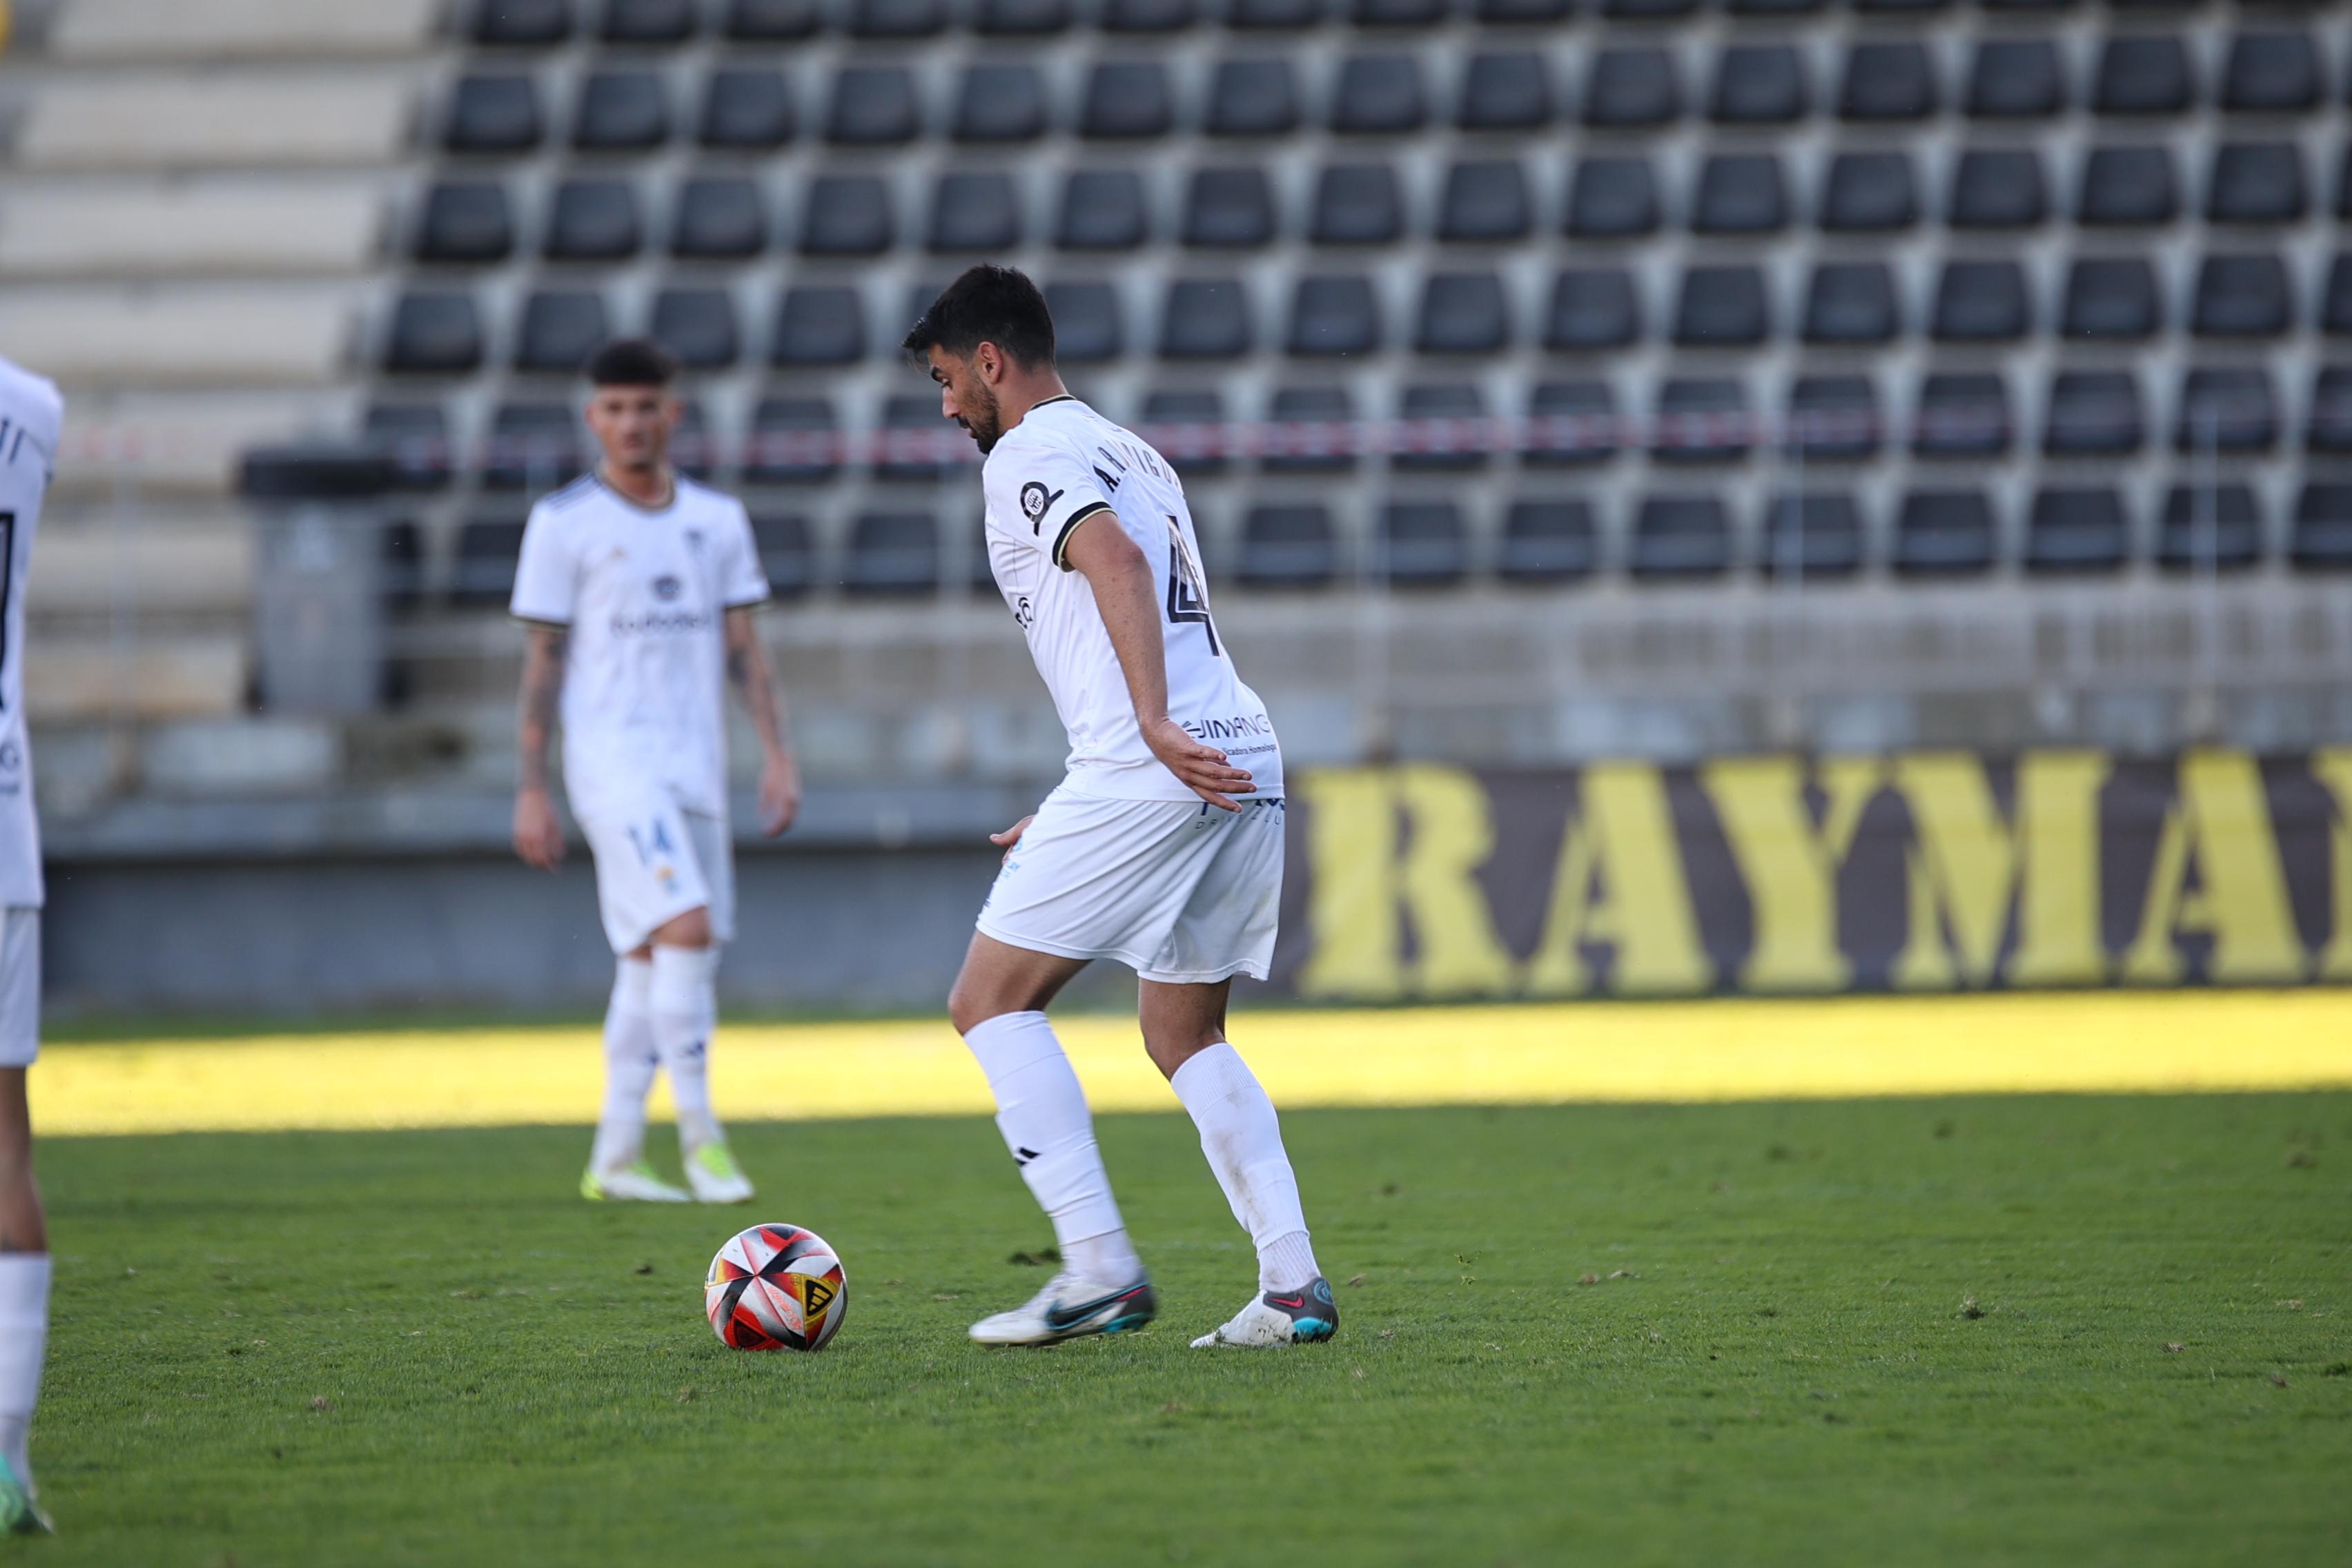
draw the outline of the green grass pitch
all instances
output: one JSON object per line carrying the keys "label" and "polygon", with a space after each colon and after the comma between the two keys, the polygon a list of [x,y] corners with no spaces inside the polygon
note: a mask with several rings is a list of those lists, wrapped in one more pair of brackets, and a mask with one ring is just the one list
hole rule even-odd
{"label": "green grass pitch", "polygon": [[[1335,1343],[1282,1352],[1192,1352],[1185,1343],[1241,1304],[1252,1261],[1181,1117],[1108,1117],[1100,1134],[1134,1232],[1163,1289],[1164,1318],[1150,1332],[1037,1352],[982,1352],[962,1330],[1043,1281],[1010,1257],[1049,1239],[991,1126],[982,1120],[744,1125],[737,1146],[764,1194],[751,1211],[597,1207],[572,1196],[586,1136],[575,1129],[57,1140],[40,1148],[58,1265],[52,1349],[34,1455],[61,1534],[21,1557],[50,1563],[1229,1563],[1528,1564],[1563,1563],[2346,1563],[2352,1552],[2352,1094],[1292,1113],[1285,1125],[1345,1321]],[[852,1302],[841,1338],[816,1357],[728,1352],[700,1317],[701,1271],[729,1233],[760,1217],[808,1224],[844,1253]]]}

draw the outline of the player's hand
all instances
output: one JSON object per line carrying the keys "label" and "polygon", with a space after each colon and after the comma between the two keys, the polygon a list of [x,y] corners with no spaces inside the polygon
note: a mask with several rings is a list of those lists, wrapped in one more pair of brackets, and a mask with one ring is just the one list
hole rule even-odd
{"label": "player's hand", "polygon": [[1013,849],[1017,846],[1026,830],[1035,819],[1035,813],[1025,816],[1005,830],[990,835],[990,842],[1004,849],[1003,860],[1008,860]]}
{"label": "player's hand", "polygon": [[758,785],[758,815],[761,829],[764,837],[774,837],[787,830],[795,819],[803,794],[795,763],[787,755],[779,753],[771,757],[762,768]]}
{"label": "player's hand", "polygon": [[1142,735],[1154,755],[1202,799],[1224,810],[1238,813],[1242,806],[1230,796],[1255,793],[1253,775],[1231,763],[1225,752],[1199,742],[1171,719],[1163,718],[1141,725]]}
{"label": "player's hand", "polygon": [[544,789],[527,789],[518,792],[514,814],[512,834],[514,849],[524,863],[542,870],[554,871],[564,858],[565,844],[562,826],[551,800]]}

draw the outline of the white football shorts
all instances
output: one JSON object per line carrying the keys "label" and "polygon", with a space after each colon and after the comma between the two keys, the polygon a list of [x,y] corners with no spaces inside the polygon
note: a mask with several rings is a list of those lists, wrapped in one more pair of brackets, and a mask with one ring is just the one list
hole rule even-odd
{"label": "white football shorts", "polygon": [[30,1067],[38,1056],[41,1013],[41,911],[38,908],[12,906],[5,910],[5,923],[0,923],[0,1068]]}
{"label": "white football shorts", "polygon": [[977,921],[980,931],[1007,945],[1077,959],[1118,960],[1149,981],[1202,984],[1243,974],[1265,979],[1276,944],[1283,874],[1285,807],[1281,798],[1250,800],[1237,816],[1202,803],[1108,799],[1075,794],[1064,787],[1048,796],[1000,873]]}
{"label": "white football shorts", "polygon": [[602,921],[614,952],[623,955],[644,946],[656,929],[692,909],[707,908],[715,940],[723,943],[733,938],[735,892],[730,835],[725,819],[682,808],[667,789],[651,788],[626,809],[576,814],[593,857]]}

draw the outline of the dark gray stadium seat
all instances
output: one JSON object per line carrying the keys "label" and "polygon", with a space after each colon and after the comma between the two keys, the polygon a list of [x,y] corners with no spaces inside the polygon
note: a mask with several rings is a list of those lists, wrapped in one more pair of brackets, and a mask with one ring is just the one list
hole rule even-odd
{"label": "dark gray stadium seat", "polygon": [[2320,480],[2305,484],[2298,499],[2289,548],[2290,558],[2298,571],[2352,571],[2352,483]]}
{"label": "dark gray stadium seat", "polygon": [[1533,131],[1549,124],[1554,113],[1553,96],[1546,58],[1532,51],[1483,51],[1472,57],[1465,69],[1456,99],[1454,123],[1461,130],[1471,132]]}
{"label": "dark gray stadium seat", "polygon": [[929,37],[945,29],[948,18],[946,0],[845,0],[846,31],[855,37],[898,39]]}
{"label": "dark gray stadium seat", "polygon": [[933,193],[927,244],[933,252],[1009,250],[1020,243],[1023,227],[1014,187],[1009,175],[999,172],[953,170],[941,174]]}
{"label": "dark gray stadium seat", "polygon": [[454,374],[469,373],[480,367],[483,357],[483,333],[478,307],[470,291],[425,290],[407,292],[397,301],[387,335],[383,367],[392,373]]}
{"label": "dark gray stadium seat", "polygon": [[2282,224],[2302,220],[2309,210],[2309,196],[2301,148],[2292,142],[2225,142],[2214,150],[2207,189],[2206,216],[2210,223]]}
{"label": "dark gray stadium seat", "polygon": [[2108,573],[2120,570],[2128,553],[2128,526],[2122,498],[2115,489],[2098,487],[2042,488],[2033,498],[2027,529],[2024,562],[2028,573],[2055,575]]}
{"label": "dark gray stadium seat", "polygon": [[1391,501],[1381,509],[1375,556],[1375,568],[1392,586],[1408,589],[1443,588],[1456,584],[1466,575],[1468,565],[1467,532],[1459,506],[1450,501]]}
{"label": "dark gray stadium seat", "polygon": [[2242,481],[2218,484],[2208,494],[2192,486],[2176,484],[2169,489],[2158,531],[2157,564],[2168,572],[2245,570],[2256,564],[2263,554],[2262,512],[2254,491]]}
{"label": "dark gray stadium seat", "polygon": [[2322,95],[2321,67],[2311,34],[2301,31],[2241,33],[2232,38],[2223,71],[2221,101],[2226,111],[2255,113],[2305,113],[2316,107]]}
{"label": "dark gray stadium seat", "polygon": [[644,228],[635,185],[622,179],[566,179],[555,191],[541,249],[549,258],[566,261],[616,260],[635,255],[644,243]]}
{"label": "dark gray stadium seat", "polygon": [[936,593],[940,585],[939,526],[936,518],[926,512],[865,513],[855,519],[842,571],[842,589],[855,597],[919,596]]}
{"label": "dark gray stadium seat", "polygon": [[1454,354],[1495,353],[1504,347],[1510,338],[1509,312],[1502,279],[1495,272],[1440,272],[1427,277],[1421,298],[1414,345],[1421,353]]}
{"label": "dark gray stadium seat", "polygon": [[796,115],[790,89],[781,70],[734,67],[711,72],[703,100],[698,136],[704,146],[738,151],[771,151],[786,143],[794,133]]}
{"label": "dark gray stadium seat", "polygon": [[942,434],[951,432],[959,441],[963,436],[941,417],[940,395],[933,392],[925,394],[897,394],[886,396],[877,432],[878,442],[871,458],[875,477],[889,480],[935,480],[947,471]]}
{"label": "dark gray stadium seat", "polygon": [[1918,205],[1911,158],[1900,151],[1841,152],[1832,159],[1822,192],[1818,220],[1821,227],[1830,232],[1886,232],[1910,227],[1917,219]]}
{"label": "dark gray stadium seat", "polygon": [[1139,412],[1139,432],[1184,476],[1205,476],[1222,472],[1227,467],[1223,448],[1224,409],[1221,395],[1213,389],[1160,389],[1148,395]]}
{"label": "dark gray stadium seat", "polygon": [[1678,118],[1682,112],[1681,91],[1672,56],[1661,47],[1609,47],[1593,52],[1585,82],[1581,118],[1586,124],[1598,128],[1622,129],[1661,125]]}
{"label": "dark gray stadium seat", "polygon": [[1110,281],[1055,281],[1045,286],[1044,294],[1055,324],[1057,359],[1064,363],[1096,363],[1116,359],[1125,353],[1124,314],[1118,290]]}
{"label": "dark gray stadium seat", "polygon": [[1418,62],[1412,55],[1353,56],[1343,63],[1334,88],[1328,118],[1329,129],[1342,134],[1402,134],[1421,128],[1427,120],[1427,105]]}
{"label": "dark gray stadium seat", "polygon": [[436,403],[372,404],[363,416],[362,438],[370,447],[383,454],[392,465],[395,488],[404,490],[434,490],[447,485],[454,464],[453,442],[446,407]]}
{"label": "dark gray stadium seat", "polygon": [[1726,9],[1735,16],[1790,17],[1825,9],[1826,0],[1727,0]]}
{"label": "dark gray stadium seat", "polygon": [[1694,266],[1685,270],[1678,295],[1673,340],[1678,344],[1697,347],[1747,346],[1763,342],[1770,333],[1770,322],[1761,270],[1750,266]]}
{"label": "dark gray stadium seat", "polygon": [[1349,470],[1356,466],[1355,405],[1348,389],[1339,385],[1287,386],[1276,390],[1268,409],[1260,467],[1268,473],[1328,473]]}
{"label": "dark gray stadium seat", "polygon": [[1809,460],[1857,460],[1875,455],[1882,442],[1882,429],[1874,383],[1866,374],[1801,374],[1792,384],[1788,401],[1788,425],[1785,444]]}
{"label": "dark gray stadium seat", "polygon": [[2153,267],[2145,256],[2077,258],[2070,268],[2061,315],[2060,333],[2066,338],[2142,341],[2163,328],[2163,312]]}
{"label": "dark gray stadium seat", "polygon": [[1496,563],[1496,574],[1506,582],[1521,585],[1555,584],[1588,577],[1598,569],[1600,553],[1597,533],[1590,504],[1580,500],[1545,499],[1515,500],[1506,515]]}
{"label": "dark gray stadium seat", "polygon": [[1328,7],[1325,0],[1224,0],[1224,21],[1230,28],[1248,30],[1286,30],[1314,26],[1326,19]]}
{"label": "dark gray stadium seat", "polygon": [[761,512],[751,515],[751,526],[761,567],[773,599],[789,600],[805,595],[814,582],[814,549],[807,519],[798,514]]}
{"label": "dark gray stadium seat", "polygon": [[1349,18],[1356,26],[1370,28],[1405,28],[1434,26],[1447,19],[1454,9],[1454,0],[1353,0],[1349,7]]}
{"label": "dark gray stadium seat", "polygon": [[1873,344],[1888,342],[1902,333],[1903,324],[1891,272],[1885,263],[1874,261],[1833,261],[1818,264],[1809,282],[1802,333],[1805,342],[1822,344]]}
{"label": "dark gray stadium seat", "polygon": [[1336,276],[1307,276],[1298,279],[1293,299],[1287,343],[1289,353],[1305,356],[1364,354],[1377,350],[1381,340],[1378,305],[1370,278],[1358,274]]}
{"label": "dark gray stadium seat", "polygon": [[2191,310],[2191,329],[2198,336],[2258,338],[2280,336],[2292,325],[2293,309],[2287,275],[2282,259],[2276,255],[2209,255],[2201,262],[2197,275]]}
{"label": "dark gray stadium seat", "polygon": [[1245,516],[1241,536],[1235,582],[1251,588],[1303,590],[1328,586],[1339,570],[1339,546],[1328,509],[1318,504],[1254,506]]}
{"label": "dark gray stadium seat", "polygon": [[743,479],[750,484],[793,484],[823,482],[834,477],[838,468],[836,443],[838,432],[832,404],[821,397],[772,395],[762,398],[755,406],[743,468]]}
{"label": "dark gray stadium seat", "polygon": [[732,366],[741,355],[740,336],[733,297],[725,288],[677,287],[664,289],[656,297],[650,321],[650,334],[668,348],[688,370],[714,370]]}
{"label": "dark gray stadium seat", "polygon": [[2087,226],[2124,226],[2165,225],[2176,220],[2180,209],[2179,180],[2169,150],[2158,145],[2095,147],[2085,159],[2076,205],[2077,221]]}
{"label": "dark gray stadium seat", "polygon": [[2189,368],[2184,375],[2177,408],[2174,434],[2174,449],[2186,455],[2211,449],[2226,455],[2243,456],[2268,452],[2277,444],[2281,431],[2281,418],[2274,386],[2267,369],[2259,365]]}
{"label": "dark gray stadium seat", "polygon": [[1052,36],[1068,30],[1074,19],[1070,0],[975,0],[971,21],[974,31],[984,37],[1038,37]]}
{"label": "dark gray stadium seat", "polygon": [[1310,230],[1311,240],[1321,245],[1368,245],[1393,243],[1402,233],[1402,200],[1393,167],[1385,163],[1335,164],[1323,169],[1318,178]]}
{"label": "dark gray stadium seat", "polygon": [[1162,357],[1172,359],[1231,359],[1249,353],[1255,340],[1248,300],[1241,281],[1234,279],[1180,279],[1170,283],[1162,313],[1158,350]]}
{"label": "dark gray stadium seat", "polygon": [[483,264],[505,259],[513,250],[513,226],[505,186],[498,182],[457,181],[438,183],[429,192],[417,226],[413,253],[419,261],[446,264]]}
{"label": "dark gray stadium seat", "polygon": [[1989,372],[1931,373],[1924,378],[1914,416],[1912,449],[1916,456],[1931,458],[1970,459],[2000,456],[2011,450],[2013,425],[2006,383],[1999,374]]}
{"label": "dark gray stadium seat", "polygon": [[808,366],[848,363],[863,358],[867,349],[864,305],[856,289],[845,286],[801,286],[786,289],[779,309],[771,350],[771,363],[780,366]]}
{"label": "dark gray stadium seat", "polygon": [[893,246],[895,231],[888,190],[881,177],[869,175],[822,175],[808,182],[797,247],[804,254],[823,256],[860,256],[879,254]]}
{"label": "dark gray stadium seat", "polygon": [[552,289],[535,290],[526,300],[519,327],[513,363],[518,370],[574,376],[582,372],[590,354],[612,335],[604,297],[594,289]]}
{"label": "dark gray stadium seat", "polygon": [[635,46],[663,46],[682,43],[695,33],[699,20],[698,0],[604,0],[599,35],[604,43]]}
{"label": "dark gray stadium seat", "polygon": [[1133,170],[1079,169],[1072,171],[1065,183],[1055,242],[1065,249],[1132,249],[1142,244],[1148,233],[1146,205],[1140,176]]}
{"label": "dark gray stadium seat", "polygon": [[1791,122],[1804,118],[1810,102],[1802,64],[1794,47],[1784,44],[1739,44],[1727,47],[1718,57],[1709,102],[1708,118],[1725,124],[1772,124]]}
{"label": "dark gray stadium seat", "polygon": [[[414,520],[399,519],[383,523],[378,561],[380,602],[386,616],[402,617],[414,612],[423,602],[425,552],[422,531]],[[407,698],[405,671],[397,663],[385,668],[385,705],[396,707]]]}
{"label": "dark gray stadium seat", "polygon": [[1484,467],[1488,460],[1486,426],[1488,415],[1483,393],[1474,382],[1410,384],[1403,390],[1397,412],[1405,427],[1390,460],[1393,468],[1409,471],[1464,471]]}
{"label": "dark gray stadium seat", "polygon": [[671,231],[671,251],[679,258],[698,259],[738,259],[756,255],[767,247],[771,225],[757,183],[746,176],[690,177],[680,185]]}
{"label": "dark gray stadium seat", "polygon": [[2334,215],[2339,221],[2352,222],[2352,144],[2347,144],[2338,163],[2338,175],[2333,205]]}
{"label": "dark gray stadium seat", "polygon": [[818,29],[820,0],[728,0],[723,31],[728,39],[738,42],[766,43],[795,41],[810,36]]}
{"label": "dark gray stadium seat", "polygon": [[1299,126],[1298,95],[1291,63],[1286,58],[1246,58],[1220,60],[1213,75],[1204,128],[1211,136],[1267,137],[1289,134]]}
{"label": "dark gray stadium seat", "polygon": [[1939,279],[1932,318],[1932,336],[1942,342],[2010,342],[2022,337],[2032,330],[2032,313],[2022,268],[2013,260],[1947,260]]}
{"label": "dark gray stadium seat", "polygon": [[2352,335],[2352,251],[2335,256],[2322,285],[2322,298],[2318,313],[2320,329],[2330,335]]}
{"label": "dark gray stadium seat", "polygon": [[1747,455],[1752,444],[1752,417],[1743,383],[1733,377],[1671,377],[1658,389],[1652,440],[1654,460],[1678,463],[1734,461]]}
{"label": "dark gray stadium seat", "polygon": [[646,151],[667,142],[671,131],[668,100],[659,74],[650,69],[599,69],[586,76],[576,100],[571,129],[572,144],[579,150],[604,153]]}
{"label": "dark gray stadium seat", "polygon": [[967,67],[961,78],[950,131],[951,138],[962,143],[1008,143],[1032,141],[1044,134],[1048,125],[1045,86],[1036,67],[1026,63],[983,62]]}
{"label": "dark gray stadium seat", "polygon": [[1100,25],[1107,33],[1157,34],[1179,31],[1193,26],[1200,16],[1196,0],[1101,0]]}
{"label": "dark gray stadium seat", "polygon": [[2069,101],[2064,72],[2055,41],[2048,37],[1982,39],[1973,53],[1964,110],[1971,118],[1990,119],[2045,118],[2063,111]]}
{"label": "dark gray stadium seat", "polygon": [[1963,152],[1957,163],[1947,210],[1947,224],[1955,228],[2016,228],[2038,226],[2047,216],[2048,204],[2041,158],[2034,151],[2020,148],[1986,149],[1973,148]]}
{"label": "dark gray stadium seat", "polygon": [[1524,171],[1514,158],[1458,162],[1449,166],[1441,199],[1438,230],[1440,239],[1455,242],[1505,242],[1526,238],[1532,227],[1532,205]]}
{"label": "dark gray stadium seat", "polygon": [[1713,153],[1703,163],[1689,222],[1694,232],[1704,234],[1758,234],[1776,232],[1788,225],[1788,207],[1785,184],[1779,160],[1770,153]]}
{"label": "dark gray stadium seat", "polygon": [[1544,335],[1545,347],[1557,352],[1583,352],[1622,347],[1638,340],[1643,329],[1632,275],[1623,268],[1565,268],[1557,277],[1550,299]]}
{"label": "dark gray stadium seat", "polygon": [[1492,26],[1532,26],[1558,22],[1566,17],[1572,8],[1572,0],[1474,0],[1474,14],[1479,22]]}
{"label": "dark gray stadium seat", "polygon": [[[453,608],[500,608],[510,602],[525,523],[520,519],[503,517],[469,519],[459,526],[448,597]],[[520,482],[500,488],[520,488]]]}
{"label": "dark gray stadium seat", "polygon": [[1906,577],[1951,576],[1982,574],[1990,570],[1994,559],[1995,531],[1992,511],[1985,495],[1979,489],[1913,491],[1906,495],[1897,520],[1892,564],[1896,574]]}
{"label": "dark gray stadium seat", "polygon": [[1845,58],[1838,106],[1839,117],[1849,121],[1895,121],[1923,119],[1936,112],[1941,101],[1932,63],[1923,44],[1874,38],[1852,45]]}
{"label": "dark gray stadium seat", "polygon": [[1772,578],[1832,579],[1853,576],[1864,561],[1862,518],[1853,495],[1840,492],[1777,495],[1767,504],[1759,570]]}
{"label": "dark gray stadium seat", "polygon": [[1654,581],[1719,576],[1728,569],[1731,558],[1731,531],[1721,499],[1713,495],[1654,495],[1643,498],[1636,511],[1627,570],[1638,581]]}
{"label": "dark gray stadium seat", "polygon": [[1613,391],[1608,383],[1594,377],[1546,381],[1536,385],[1529,399],[1529,430],[1520,457],[1528,467],[1567,467],[1605,462],[1619,452],[1618,413]]}
{"label": "dark gray stadium seat", "polygon": [[1167,134],[1173,125],[1172,91],[1165,66],[1156,61],[1107,61],[1097,63],[1088,75],[1080,107],[1077,130],[1082,136],[1096,140],[1130,140],[1156,138]]}
{"label": "dark gray stadium seat", "polygon": [[471,73],[460,79],[452,94],[443,129],[443,146],[454,153],[513,154],[537,147],[546,132],[534,79],[527,75],[502,73]]}
{"label": "dark gray stadium seat", "polygon": [[2312,453],[2336,456],[2352,456],[2352,365],[2325,365],[2315,372],[2305,428],[2305,447]]}
{"label": "dark gray stadium seat", "polygon": [[[570,481],[584,470],[584,432],[578,411],[562,400],[503,403],[494,413],[489,437],[489,454],[482,482],[487,488],[545,490]],[[510,572],[505,588],[511,590]],[[506,592],[497,596],[503,603]]]}
{"label": "dark gray stadium seat", "polygon": [[913,140],[919,132],[919,107],[911,73],[905,67],[854,66],[842,68],[835,77],[825,125],[825,140],[838,145],[865,146],[895,145]]}
{"label": "dark gray stadium seat", "polygon": [[2043,442],[2043,452],[2057,457],[2121,456],[2138,452],[2145,443],[2146,432],[2137,377],[2128,370],[2072,370],[2060,372],[2053,380],[2047,405]]}
{"label": "dark gray stadium seat", "polygon": [[1582,238],[1624,238],[1654,234],[1660,225],[1660,207],[1654,174],[1647,158],[1632,155],[1595,155],[1580,158],[1571,179],[1564,227],[1569,236]]}
{"label": "dark gray stadium seat", "polygon": [[471,38],[475,43],[494,47],[545,47],[569,38],[574,22],[570,0],[477,0],[472,8]]}
{"label": "dark gray stadium seat", "polygon": [[1600,0],[1599,11],[1603,17],[1614,20],[1654,22],[1692,16],[1699,8],[1699,0]]}
{"label": "dark gray stadium seat", "polygon": [[1265,245],[1274,238],[1275,211],[1271,186],[1262,164],[1197,168],[1189,181],[1181,233],[1182,243],[1192,247],[1225,248],[1252,247]]}
{"label": "dark gray stadium seat", "polygon": [[2185,112],[2194,100],[2194,86],[2188,54],[2180,37],[2124,34],[2107,37],[2099,57],[2091,103],[2097,114],[2115,116],[2169,116]]}

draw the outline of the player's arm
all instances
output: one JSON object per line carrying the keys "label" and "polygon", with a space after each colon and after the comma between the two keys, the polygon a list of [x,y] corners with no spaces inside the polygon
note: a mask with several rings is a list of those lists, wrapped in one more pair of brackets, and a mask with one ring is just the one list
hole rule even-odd
{"label": "player's arm", "polygon": [[1166,668],[1158,588],[1148,559],[1107,506],[1076,521],[1061,548],[1061,560],[1087,580],[1127,683],[1142,736],[1156,757],[1201,798],[1227,811],[1240,811],[1232,795],[1253,793],[1252,774],[1231,764],[1224,752],[1199,742],[1169,717]]}
{"label": "player's arm", "polygon": [[568,633],[563,626],[535,623],[529,626],[519,707],[520,777],[513,822],[513,844],[520,858],[535,868],[553,871],[564,856],[564,838],[550,788],[549,752],[562,683]]}
{"label": "player's arm", "polygon": [[782,698],[774,679],[772,661],[757,630],[754,608],[743,606],[727,610],[725,619],[727,667],[730,679],[740,694],[762,749],[763,760],[759,784],[759,822],[763,834],[772,837],[786,830],[794,819],[801,798],[801,782],[790,746]]}

